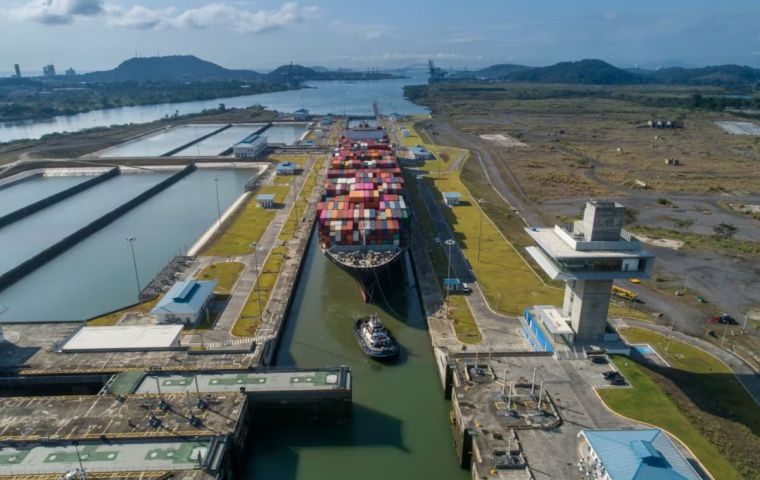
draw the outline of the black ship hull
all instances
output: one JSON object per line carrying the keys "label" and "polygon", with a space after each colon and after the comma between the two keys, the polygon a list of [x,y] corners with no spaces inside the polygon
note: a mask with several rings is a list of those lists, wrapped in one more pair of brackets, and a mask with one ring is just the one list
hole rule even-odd
{"label": "black ship hull", "polygon": [[365,303],[369,302],[377,295],[386,296],[393,288],[398,287],[398,279],[403,278],[403,258],[405,250],[400,248],[393,256],[386,261],[375,266],[367,267],[362,267],[353,265],[341,260],[329,250],[325,250],[325,255],[336,265],[351,275],[357,283],[360,289],[360,293]]}

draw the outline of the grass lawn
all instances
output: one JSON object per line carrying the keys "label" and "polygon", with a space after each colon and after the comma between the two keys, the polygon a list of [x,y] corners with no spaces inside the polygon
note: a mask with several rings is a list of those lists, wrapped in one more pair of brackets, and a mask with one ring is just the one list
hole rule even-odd
{"label": "grass lawn", "polygon": [[214,291],[219,294],[229,294],[231,290],[244,268],[244,264],[237,262],[221,262],[208,265],[195,277],[199,280],[216,280],[218,283]]}
{"label": "grass lawn", "polygon": [[284,262],[284,256],[287,251],[287,247],[274,247],[263,266],[259,279],[254,286],[238,319],[233,327],[232,332],[233,336],[248,337],[254,335],[259,324],[260,319],[259,302],[259,291],[261,300],[261,307],[265,308],[273,287],[279,274]]}
{"label": "grass lawn", "polygon": [[[505,238],[487,216],[483,216],[481,232],[481,211],[477,205],[476,201],[464,187],[457,173],[426,178],[436,192],[457,191],[462,195],[460,206],[441,208],[452,228],[456,240],[472,266],[479,283],[492,308],[499,306],[500,311],[508,314],[517,315],[521,314],[525,307],[540,304],[560,304],[564,290],[547,285],[518,252]],[[478,261],[478,243],[480,243],[480,257]]]}
{"label": "grass lawn", "polygon": [[298,208],[293,208],[290,213],[287,221],[283,227],[278,238],[283,241],[287,241],[293,239],[298,223],[303,216],[307,203],[308,199],[312,194],[316,186],[317,178],[317,169],[322,167],[320,163],[316,163],[309,175],[306,179],[297,197],[295,204]]}
{"label": "grass lawn", "polygon": [[738,473],[719,452],[716,447],[707,440],[684,414],[677,405],[658,385],[648,373],[646,368],[624,357],[615,357],[613,362],[634,388],[627,389],[598,389],[598,392],[608,407],[627,417],[666,429],[688,446],[716,479],[727,480],[741,478]]}
{"label": "grass lawn", "polygon": [[649,343],[675,370],[690,373],[689,382],[694,383],[697,388],[717,403],[719,408],[760,435],[760,408],[753,400],[728,367],[716,358],[700,349],[672,339],[666,352],[667,337],[648,330],[637,328],[627,328],[620,331],[629,343]]}
{"label": "grass lawn", "polygon": [[128,313],[149,312],[155,305],[162,296],[159,296],[141,304],[135,305],[119,310],[115,312],[91,319],[87,323],[88,326],[114,326],[124,315]]}
{"label": "grass lawn", "polygon": [[[439,281],[439,287],[443,289],[442,281],[447,275],[448,264],[446,254],[442,246],[432,241],[436,234],[432,221],[424,205],[418,195],[416,181],[405,172],[405,180],[410,203],[416,214],[416,219],[419,223],[418,228],[422,228],[428,251]],[[452,321],[455,332],[460,341],[470,344],[475,344],[481,341],[482,337],[464,296],[458,295],[452,295],[449,299],[449,315]]]}
{"label": "grass lawn", "polygon": [[252,194],[245,203],[235,215],[230,225],[226,227],[222,235],[218,237],[207,247],[203,250],[202,255],[215,256],[228,256],[248,254],[251,250],[251,243],[258,241],[276,213],[276,209],[266,209],[258,207],[255,198],[258,194],[275,194],[275,203],[281,204],[289,191],[289,186],[267,186],[262,187]]}

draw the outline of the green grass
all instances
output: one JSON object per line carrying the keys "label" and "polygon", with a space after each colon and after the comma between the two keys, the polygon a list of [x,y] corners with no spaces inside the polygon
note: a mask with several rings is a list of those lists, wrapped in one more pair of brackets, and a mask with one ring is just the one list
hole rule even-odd
{"label": "green grass", "polygon": [[[440,288],[443,289],[443,280],[447,275],[448,263],[446,253],[440,244],[436,244],[431,240],[437,235],[431,219],[418,193],[416,182],[409,174],[404,173],[408,193],[407,197],[416,213],[416,220],[420,223],[416,226],[423,230],[428,252],[435,269]],[[473,344],[479,343],[482,339],[480,331],[464,296],[458,295],[452,295],[449,299],[449,315],[458,339],[464,343]]]}
{"label": "green grass", "polygon": [[283,241],[288,241],[294,238],[298,223],[303,216],[308,200],[311,196],[316,186],[317,178],[317,169],[320,168],[320,164],[316,164],[305,181],[297,197],[295,205],[298,207],[292,209],[287,220],[282,229],[278,238]]}
{"label": "green grass", "polygon": [[250,244],[258,241],[276,213],[276,209],[267,209],[258,207],[255,198],[258,194],[275,193],[275,203],[282,203],[290,188],[289,186],[263,186],[250,196],[246,202],[235,215],[230,225],[203,251],[201,255],[214,256],[230,256],[248,254],[251,250]]}
{"label": "green grass", "polygon": [[696,250],[722,250],[727,252],[751,254],[756,255],[760,254],[760,242],[734,239],[735,238],[724,239],[711,235],[706,235],[655,227],[635,225],[630,229],[635,233],[639,233],[651,238],[664,238],[683,241],[685,249]]}
{"label": "green grass", "polygon": [[287,248],[285,247],[274,247],[271,252],[262,268],[259,278],[255,284],[238,319],[232,329],[232,334],[235,336],[245,337],[255,335],[256,330],[260,322],[259,297],[260,291],[261,306],[264,310],[277,278],[283,265]]}
{"label": "green grass", "polygon": [[214,291],[219,294],[229,294],[244,268],[244,264],[237,262],[221,262],[208,265],[195,277],[199,280],[216,280],[218,283]]}
{"label": "green grass", "polygon": [[741,423],[747,426],[754,431],[760,433],[760,409],[728,367],[718,359],[700,349],[672,339],[666,351],[667,337],[648,330],[637,328],[627,328],[620,331],[629,343],[649,343],[674,369],[693,374],[689,381],[695,384],[699,390],[716,402],[719,408],[734,417]]}
{"label": "green grass", "polygon": [[130,313],[148,312],[153,308],[160,298],[160,296],[143,303],[125,308],[112,313],[100,316],[92,319],[87,322],[87,326],[115,326],[118,322],[125,314]]}
{"label": "green grass", "polygon": [[599,394],[608,407],[624,416],[665,429],[684,442],[717,480],[728,480],[741,478],[738,473],[721,455],[717,448],[705,438],[682,412],[674,401],[669,398],[650,375],[646,368],[624,357],[617,357],[612,360],[616,366],[631,384],[633,388],[621,389],[598,389]]}

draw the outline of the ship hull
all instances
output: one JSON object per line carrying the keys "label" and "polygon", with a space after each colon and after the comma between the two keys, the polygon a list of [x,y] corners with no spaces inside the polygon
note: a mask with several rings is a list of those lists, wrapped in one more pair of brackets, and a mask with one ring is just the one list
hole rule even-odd
{"label": "ship hull", "polygon": [[379,297],[387,297],[394,287],[394,279],[403,278],[403,263],[402,259],[404,255],[405,249],[400,249],[387,261],[372,267],[359,267],[349,264],[341,260],[328,250],[323,250],[328,259],[340,268],[350,274],[357,283],[359,287],[361,296],[365,303],[369,302],[374,298]]}

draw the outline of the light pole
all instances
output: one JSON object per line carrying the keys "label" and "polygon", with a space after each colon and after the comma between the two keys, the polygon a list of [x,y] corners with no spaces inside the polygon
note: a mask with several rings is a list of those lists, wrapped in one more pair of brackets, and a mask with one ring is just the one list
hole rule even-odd
{"label": "light pole", "polygon": [[218,184],[219,178],[215,176],[214,181],[216,197],[216,200],[218,216],[218,233],[221,233],[222,224],[221,219],[221,213],[220,204],[219,193]]}
{"label": "light pole", "polygon": [[134,243],[137,239],[136,237],[129,237],[125,240],[129,243],[133,263],[135,279],[136,282],[138,303],[141,303],[141,290],[139,277],[138,270],[135,253]]}
{"label": "light pole", "polygon": [[[447,258],[448,262],[447,273],[447,281],[450,282],[451,272],[451,248],[455,243],[453,239],[448,239],[444,242],[448,247],[448,253]],[[445,286],[446,292],[445,296],[446,314],[447,321],[449,317],[449,307],[448,300],[450,288],[449,284],[445,282]]]}
{"label": "light pole", "polygon": [[255,284],[254,288],[256,288],[257,294],[258,307],[259,317],[259,323],[261,323],[263,316],[261,301],[261,290],[260,286],[261,272],[259,272],[259,268],[257,258],[257,243],[252,241],[251,246],[253,249],[255,269],[257,275]]}
{"label": "light pole", "polygon": [[479,207],[480,212],[479,227],[478,237],[477,252],[477,262],[480,263],[481,240],[482,235],[483,215],[483,210],[481,205],[486,202],[482,198],[477,200]]}

